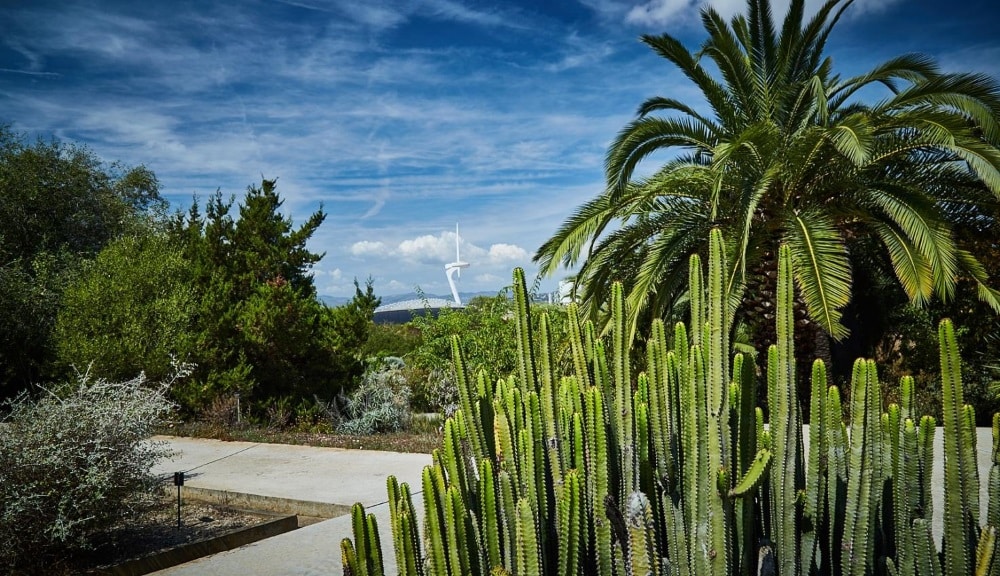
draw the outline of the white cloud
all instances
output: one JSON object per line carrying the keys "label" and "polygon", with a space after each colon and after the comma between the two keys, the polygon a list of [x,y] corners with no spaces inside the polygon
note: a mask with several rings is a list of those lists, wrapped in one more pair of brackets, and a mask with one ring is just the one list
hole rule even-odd
{"label": "white cloud", "polygon": [[[357,257],[375,257],[394,262],[396,266],[409,270],[444,270],[442,265],[455,260],[455,232],[445,231],[438,234],[425,234],[395,242],[363,240],[353,243],[348,250],[351,255]],[[460,258],[487,275],[493,274],[493,279],[503,278],[511,266],[527,264],[530,259],[528,251],[519,245],[510,243],[492,243],[487,250],[460,236]],[[497,277],[496,272],[503,273]]]}
{"label": "white cloud", "polygon": [[[745,0],[648,0],[643,3],[633,7],[626,13],[625,18],[628,23],[643,26],[661,26],[670,27],[687,25],[699,20],[702,7],[710,6],[727,20],[739,13],[746,13],[747,5]],[[881,12],[903,0],[856,0],[845,12],[845,17],[852,18]],[[773,16],[777,22],[781,22],[787,13],[791,0],[773,0],[771,4]],[[826,0],[806,0],[804,12],[806,18],[814,15]]]}
{"label": "white cloud", "polygon": [[351,0],[342,2],[338,2],[339,8],[345,12],[349,17],[359,23],[370,26],[377,29],[390,28],[394,27],[402,23],[406,20],[406,16],[394,9],[368,2],[358,2]]}
{"label": "white cloud", "polygon": [[633,24],[646,25],[669,25],[680,15],[685,19],[690,19],[692,9],[696,8],[696,4],[688,0],[651,0],[643,4],[634,7],[626,14],[626,21]]}
{"label": "white cloud", "polygon": [[489,254],[490,262],[499,264],[523,262],[528,259],[528,254],[525,249],[517,245],[502,243],[490,245]]}
{"label": "white cloud", "polygon": [[449,259],[449,254],[453,253],[454,240],[448,241],[444,234],[439,236],[425,235],[412,239],[402,241],[398,246],[398,251],[399,255],[406,259],[423,262],[440,261],[445,261]]}
{"label": "white cloud", "polygon": [[851,17],[857,17],[863,15],[868,15],[882,12],[895,4],[899,4],[903,0],[856,0],[850,9],[849,8],[846,14]]}
{"label": "white cloud", "polygon": [[451,0],[423,0],[422,5],[426,7],[431,14],[440,18],[488,26],[516,26],[508,19],[496,13],[478,11],[470,8],[462,3]]}
{"label": "white cloud", "polygon": [[390,253],[387,247],[382,241],[359,241],[351,245],[350,250],[351,254],[355,256],[382,256]]}

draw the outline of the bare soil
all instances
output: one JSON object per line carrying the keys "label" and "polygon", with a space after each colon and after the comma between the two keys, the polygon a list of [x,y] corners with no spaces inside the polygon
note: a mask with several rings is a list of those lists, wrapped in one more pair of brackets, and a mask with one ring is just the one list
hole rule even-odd
{"label": "bare soil", "polygon": [[231,531],[256,525],[274,519],[272,515],[225,508],[193,501],[182,501],[180,527],[178,529],[176,499],[168,497],[155,509],[144,515],[134,522],[124,523],[101,535],[94,542],[94,549],[76,553],[71,557],[54,560],[38,571],[25,573],[73,575],[80,574],[100,574],[101,570],[128,560],[144,556],[181,545],[220,536]]}

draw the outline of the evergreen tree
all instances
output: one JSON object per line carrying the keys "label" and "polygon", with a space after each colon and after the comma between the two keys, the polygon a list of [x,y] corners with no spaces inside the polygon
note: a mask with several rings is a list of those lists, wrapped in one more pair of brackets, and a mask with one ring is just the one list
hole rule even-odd
{"label": "evergreen tree", "polygon": [[221,393],[238,392],[257,401],[285,396],[309,397],[313,394],[330,398],[338,388],[337,351],[329,344],[325,330],[325,308],[318,300],[310,268],[324,256],[310,251],[305,246],[326,217],[321,208],[296,230],[291,219],[279,213],[283,203],[276,190],[276,181],[264,179],[260,187],[251,186],[239,206],[237,219],[230,216],[235,200],[224,201],[218,191],[206,204],[204,217],[196,199],[186,216],[175,217],[172,229],[191,265],[194,291],[199,295],[191,360],[198,365],[193,381],[179,389],[181,400],[191,409],[199,408]]}

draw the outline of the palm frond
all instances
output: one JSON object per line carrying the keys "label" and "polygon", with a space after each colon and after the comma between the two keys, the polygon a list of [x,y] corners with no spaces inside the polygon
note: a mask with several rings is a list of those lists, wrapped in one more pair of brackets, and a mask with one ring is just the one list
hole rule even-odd
{"label": "palm frond", "polygon": [[764,173],[762,177],[741,196],[737,217],[736,229],[739,233],[736,237],[737,244],[734,253],[730,254],[728,261],[732,263],[727,285],[727,293],[731,294],[737,292],[736,287],[746,283],[746,270],[749,250],[751,243],[751,232],[758,206],[766,195],[778,175],[778,170],[777,166],[773,166]]}
{"label": "palm frond", "polygon": [[980,300],[989,305],[995,313],[1000,314],[1000,291],[992,288],[988,285],[989,280],[989,276],[982,264],[970,252],[963,250],[959,250],[958,255],[963,267],[972,277],[977,285],[977,294]]}
{"label": "palm frond", "polygon": [[643,117],[655,112],[664,111],[675,111],[680,112],[688,116],[707,127],[711,132],[717,136],[722,133],[722,128],[718,124],[699,113],[691,107],[673,98],[659,97],[654,97],[646,100],[638,109],[636,113],[638,117]]}
{"label": "palm frond", "polygon": [[847,79],[833,88],[830,93],[831,107],[838,108],[860,90],[876,83],[884,85],[894,94],[898,94],[900,89],[895,80],[903,80],[910,84],[916,84],[939,75],[939,69],[934,60],[928,56],[921,54],[906,54],[891,59],[877,66],[866,73]]}
{"label": "palm frond", "polygon": [[886,186],[867,190],[867,199],[874,203],[890,221],[894,223],[907,239],[928,262],[932,272],[934,292],[946,300],[952,296],[958,271],[955,244],[949,229],[940,219],[936,209],[927,199],[903,186]]}
{"label": "palm frond", "polygon": [[757,110],[753,107],[754,79],[750,59],[742,50],[738,39],[722,17],[713,9],[709,7],[702,10],[701,14],[704,27],[709,34],[709,39],[698,53],[707,56],[716,64],[724,79],[729,92],[736,100],[743,114],[748,114],[755,118]]}
{"label": "palm frond", "polygon": [[607,194],[601,194],[577,208],[574,212],[557,230],[555,234],[536,251],[533,261],[539,264],[541,274],[553,275],[560,266],[572,267],[576,265],[583,250],[615,216],[619,206],[611,202]]}
{"label": "palm frond", "polygon": [[728,95],[719,83],[699,64],[697,59],[684,46],[680,41],[669,35],[665,34],[660,36],[644,35],[640,39],[649,46],[658,54],[673,63],[698,87],[713,110],[723,125],[731,124],[737,117],[737,111],[732,105]]}
{"label": "palm frond", "polygon": [[829,138],[836,150],[849,160],[855,167],[860,167],[867,163],[873,140],[871,127],[866,116],[861,114],[854,114],[842,118],[828,129]]}
{"label": "palm frond", "polygon": [[822,59],[822,54],[827,36],[842,12],[854,0],[848,0],[836,13],[834,22],[830,22],[830,15],[842,0],[827,0],[802,30],[798,43],[789,49],[788,68],[788,81],[793,82],[804,77],[809,76],[817,69]]}
{"label": "palm frond", "polygon": [[714,137],[711,131],[706,127],[688,119],[665,119],[646,117],[631,122],[621,131],[610,148],[605,163],[606,180],[613,199],[617,200],[627,186],[636,167],[641,160],[653,152],[674,147],[707,151],[712,150]]}
{"label": "palm frond", "polygon": [[777,39],[769,0],[749,0],[748,4],[752,51],[752,61],[754,65],[754,72],[757,80],[758,90],[766,88],[774,78],[777,66],[776,61],[778,39]]}
{"label": "palm frond", "polygon": [[934,291],[931,266],[928,260],[909,240],[903,233],[889,225],[882,223],[876,223],[873,227],[888,251],[895,274],[911,302],[917,305],[923,305],[928,302]]}
{"label": "palm frond", "polygon": [[824,328],[834,339],[839,340],[847,336],[849,330],[841,324],[841,309],[849,302],[851,293],[851,270],[846,247],[842,238],[833,223],[819,211],[808,211],[791,217],[786,228],[785,242],[789,247],[793,261],[793,272],[810,316]]}

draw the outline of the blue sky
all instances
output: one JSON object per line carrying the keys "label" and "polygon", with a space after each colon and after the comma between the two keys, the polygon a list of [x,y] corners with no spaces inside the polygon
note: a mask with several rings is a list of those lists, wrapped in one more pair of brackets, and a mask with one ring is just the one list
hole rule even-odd
{"label": "blue sky", "polygon": [[[66,1],[37,1],[0,4],[0,121],[21,132],[86,144],[105,160],[150,166],[161,180],[161,193],[177,208],[186,208],[195,193],[204,199],[216,191],[238,195],[262,177],[277,178],[287,213],[300,223],[322,203],[329,216],[310,246],[327,254],[314,271],[319,292],[333,296],[353,293],[352,279],[373,276],[377,294],[409,292],[418,284],[427,293],[448,293],[443,266],[454,258],[454,223],[461,224],[462,257],[472,263],[459,284],[462,291],[498,290],[509,282],[511,267],[522,266],[533,276],[532,253],[576,207],[602,190],[602,161],[608,143],[646,97],[660,94],[698,103],[697,91],[666,63],[637,41],[640,34],[670,32],[694,47],[704,38],[697,16],[702,0],[549,0],[527,1],[398,0]],[[1000,41],[992,29],[1000,19],[999,1],[856,0],[828,44],[838,72],[852,74],[905,51],[931,54],[945,69],[984,72],[1000,78]],[[710,0],[706,2],[728,16],[743,8],[743,0]],[[775,12],[783,13],[788,0],[774,0]]]}

